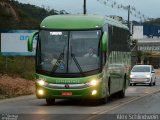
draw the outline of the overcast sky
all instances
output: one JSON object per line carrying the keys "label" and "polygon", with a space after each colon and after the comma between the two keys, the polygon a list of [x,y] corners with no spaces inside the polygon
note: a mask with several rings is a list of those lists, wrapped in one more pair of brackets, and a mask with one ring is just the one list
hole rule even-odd
{"label": "overcast sky", "polygon": [[[116,15],[121,16],[125,19],[127,19],[127,15],[128,15],[127,11],[121,9],[117,9],[117,7],[112,8],[111,6],[114,1],[120,5],[122,4],[122,5],[126,6],[130,5],[134,7],[143,14],[147,17],[154,18],[160,18],[160,0],[107,0],[111,2],[107,2],[107,6],[103,4],[97,0],[86,0],[87,2],[87,13],[90,14],[107,15]],[[33,4],[38,6],[42,6],[43,5],[47,7],[48,7],[49,5],[50,9],[61,10],[65,10],[70,13],[75,14],[79,13],[83,13],[83,1],[85,0],[17,0],[20,2]],[[135,15],[131,15],[131,20],[140,20],[139,18],[134,16]],[[105,0],[101,0],[103,1]]]}

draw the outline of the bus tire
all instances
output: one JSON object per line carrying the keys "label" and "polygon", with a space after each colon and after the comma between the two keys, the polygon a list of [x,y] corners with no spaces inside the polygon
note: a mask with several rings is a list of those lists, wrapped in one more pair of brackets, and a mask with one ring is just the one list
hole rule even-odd
{"label": "bus tire", "polygon": [[100,98],[100,102],[101,104],[105,104],[109,101],[110,95],[110,78],[109,76],[108,84],[108,88],[107,92],[108,90],[108,95],[101,99]]}
{"label": "bus tire", "polygon": [[119,98],[124,98],[125,96],[126,83],[126,77],[125,77],[122,90],[119,92]]}
{"label": "bus tire", "polygon": [[110,97],[111,92],[111,88],[110,90],[111,86],[111,78],[109,76],[108,85],[108,93]]}
{"label": "bus tire", "polygon": [[100,99],[100,104],[106,104],[108,101],[108,97],[107,97]]}
{"label": "bus tire", "polygon": [[46,101],[47,105],[51,105],[55,104],[55,99],[52,99],[46,98]]}
{"label": "bus tire", "polygon": [[119,98],[124,98],[125,96],[125,88],[123,88],[119,93]]}

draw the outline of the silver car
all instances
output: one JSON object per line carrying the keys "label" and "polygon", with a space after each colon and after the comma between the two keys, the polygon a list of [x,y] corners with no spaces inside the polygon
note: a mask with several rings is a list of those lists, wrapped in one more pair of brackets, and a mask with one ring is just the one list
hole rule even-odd
{"label": "silver car", "polygon": [[152,65],[136,65],[132,68],[130,76],[130,85],[143,84],[149,84],[151,86],[156,84],[156,80],[155,71]]}

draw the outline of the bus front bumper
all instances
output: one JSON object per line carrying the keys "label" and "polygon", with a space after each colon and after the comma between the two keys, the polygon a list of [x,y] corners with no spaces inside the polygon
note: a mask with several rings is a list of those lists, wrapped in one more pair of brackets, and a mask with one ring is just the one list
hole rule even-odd
{"label": "bus front bumper", "polygon": [[98,99],[103,98],[102,93],[101,85],[93,86],[89,86],[84,88],[78,89],[72,89],[66,88],[60,89],[50,88],[42,86],[36,85],[36,94],[37,98],[42,99],[47,98],[62,99]]}

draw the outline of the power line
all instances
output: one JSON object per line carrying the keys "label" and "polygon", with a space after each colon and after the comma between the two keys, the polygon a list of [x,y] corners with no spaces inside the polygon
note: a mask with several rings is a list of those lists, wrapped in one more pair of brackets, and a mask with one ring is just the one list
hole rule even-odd
{"label": "power line", "polygon": [[[127,11],[128,11],[128,6],[127,6],[120,4],[113,0],[96,0],[99,2],[105,5],[106,6],[108,6],[114,8],[121,9]],[[142,21],[145,21],[150,18],[148,17],[143,14],[133,6],[130,6],[130,14],[135,17],[138,18]]]}

